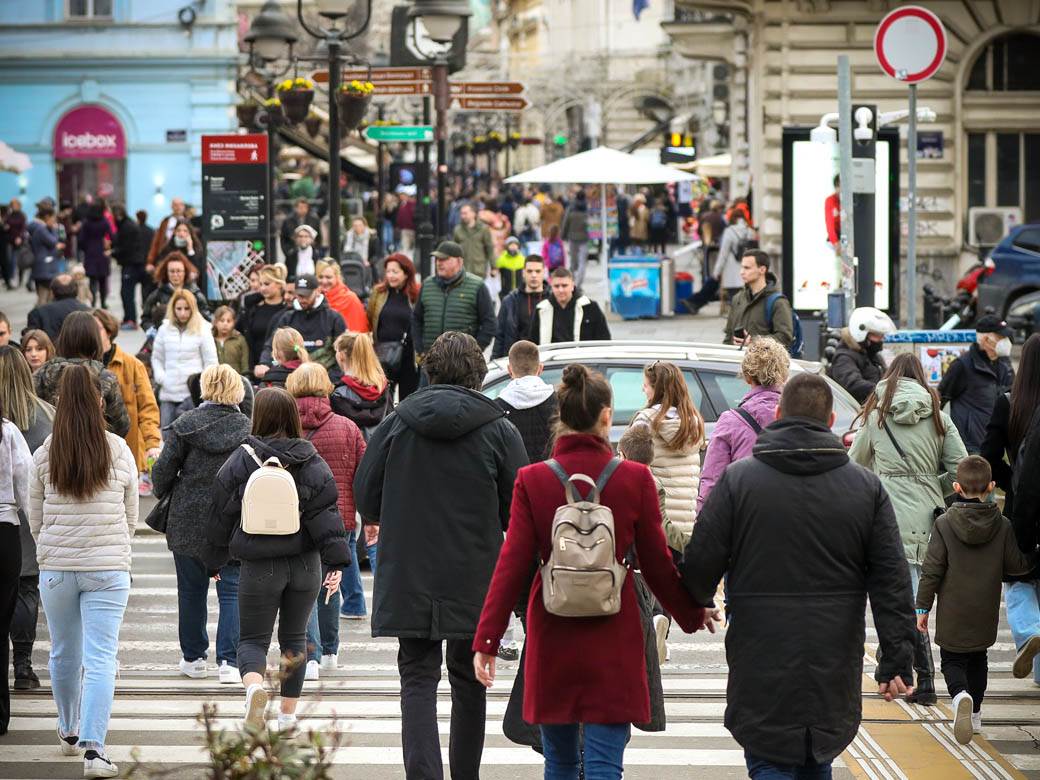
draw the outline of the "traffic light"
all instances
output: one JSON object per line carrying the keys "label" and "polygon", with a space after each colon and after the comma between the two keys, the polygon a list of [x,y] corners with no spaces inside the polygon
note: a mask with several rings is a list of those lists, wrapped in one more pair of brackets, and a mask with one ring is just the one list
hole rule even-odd
{"label": "traffic light", "polygon": [[553,140],[553,145],[560,147],[565,146],[568,142],[568,137],[561,133],[554,135]]}

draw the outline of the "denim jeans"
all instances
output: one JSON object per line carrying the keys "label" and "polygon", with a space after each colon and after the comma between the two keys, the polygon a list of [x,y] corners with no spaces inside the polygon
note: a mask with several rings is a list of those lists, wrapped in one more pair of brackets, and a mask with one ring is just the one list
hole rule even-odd
{"label": "denim jeans", "polygon": [[575,241],[573,240],[569,242],[569,265],[574,278],[575,285],[579,287],[583,284],[587,264],[588,252],[588,241]]}
{"label": "denim jeans", "polygon": [[[206,569],[196,558],[174,552],[178,597],[178,634],[183,658],[188,661],[208,658],[209,639],[206,626],[208,613],[207,599],[210,579]],[[237,666],[237,649],[239,638],[238,592],[240,573],[240,566],[236,564],[222,567],[216,586],[219,606],[216,641],[216,658],[218,667],[222,661],[227,661],[230,666]]]}
{"label": "denim jeans", "polygon": [[630,733],[630,724],[584,724],[584,746],[582,750],[579,741],[580,724],[552,725],[541,725],[540,729],[545,761],[544,780],[577,780],[583,763],[585,780],[620,780],[623,773],[623,759],[625,747]]}
{"label": "denim jeans", "polygon": [[58,711],[58,728],[62,736],[78,736],[80,748],[103,751],[113,702],[117,664],[118,637],[130,591],[130,574],[126,571],[40,571],[40,591],[51,639],[49,664],[52,692]]}
{"label": "denim jeans", "polygon": [[364,617],[367,613],[366,605],[359,567],[355,554],[358,529],[356,529],[347,533],[347,542],[351,555],[351,564],[342,570],[342,577],[340,588],[342,603],[340,608],[343,615],[355,617]]}
{"label": "denim jeans", "polygon": [[831,762],[820,764],[810,762],[803,765],[781,765],[767,760],[754,757],[749,751],[745,750],[745,760],[750,780],[830,780],[832,773]]}
{"label": "denim jeans", "polygon": [[[1040,633],[1040,581],[1024,581],[1004,584],[1007,619],[1016,648],[1021,649],[1029,638]],[[1040,685],[1040,655],[1033,662],[1033,680]]]}
{"label": "denim jeans", "polygon": [[340,626],[339,625],[340,597],[339,591],[334,592],[327,605],[325,603],[326,591],[323,586],[319,592],[307,626],[307,652],[308,660],[320,661],[321,655],[338,655]]}
{"label": "denim jeans", "polygon": [[366,550],[373,579],[376,574],[377,563],[378,543],[366,545]]}
{"label": "denim jeans", "polygon": [[168,401],[164,400],[160,401],[160,423],[162,428],[165,428],[171,424],[182,414],[194,408],[191,398],[189,397],[181,401]]}

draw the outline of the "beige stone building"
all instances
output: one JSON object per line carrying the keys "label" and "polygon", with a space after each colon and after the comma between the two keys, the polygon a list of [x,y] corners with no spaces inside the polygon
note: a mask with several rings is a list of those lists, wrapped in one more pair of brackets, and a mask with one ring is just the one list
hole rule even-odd
{"label": "beige stone building", "polygon": [[[951,287],[962,264],[979,252],[969,244],[968,216],[970,207],[1018,207],[1027,221],[1040,222],[1040,2],[1036,0],[916,0],[942,18],[948,41],[948,56],[937,75],[919,86],[919,105],[934,109],[937,120],[919,129],[942,132],[942,156],[918,160],[918,247],[920,272],[942,280],[940,286]],[[662,24],[679,53],[695,59],[728,63],[733,69],[734,109],[745,117],[730,124],[730,143],[733,160],[732,196],[752,192],[764,246],[775,253],[781,250],[782,175],[781,136],[784,126],[815,126],[823,114],[837,110],[837,56],[848,53],[853,70],[853,102],[876,103],[882,112],[906,107],[908,88],[883,74],[874,56],[873,37],[880,19],[900,3],[883,0],[676,0],[676,20]],[[901,195],[906,193],[905,124],[901,129]]]}

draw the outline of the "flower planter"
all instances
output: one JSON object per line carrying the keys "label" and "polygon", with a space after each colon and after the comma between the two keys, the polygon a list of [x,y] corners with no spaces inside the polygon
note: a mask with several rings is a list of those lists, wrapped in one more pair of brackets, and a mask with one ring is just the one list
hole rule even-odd
{"label": "flower planter", "polygon": [[321,118],[315,115],[312,115],[305,118],[303,121],[304,126],[308,134],[312,139],[317,137],[320,133],[322,122]]}
{"label": "flower planter", "polygon": [[493,137],[489,137],[487,142],[487,146],[488,150],[492,152],[496,152],[500,151],[503,147],[503,142],[501,139]]}
{"label": "flower planter", "polygon": [[236,106],[236,113],[240,126],[247,129],[253,129],[255,126],[255,121],[260,108],[259,104],[240,104]]}
{"label": "flower planter", "polygon": [[509,148],[514,150],[517,149],[520,143],[521,137],[518,133],[517,135],[511,135],[508,140],[508,144]]}
{"label": "flower planter", "polygon": [[336,95],[341,132],[348,133],[360,125],[366,114],[371,100],[371,94],[366,95],[350,92],[341,92]]}
{"label": "flower planter", "polygon": [[302,122],[307,118],[314,95],[314,90],[298,89],[281,92],[279,96],[284,113],[289,122],[296,124]]}
{"label": "flower planter", "polygon": [[268,127],[277,127],[285,124],[286,120],[282,105],[265,105],[264,110],[266,114]]}

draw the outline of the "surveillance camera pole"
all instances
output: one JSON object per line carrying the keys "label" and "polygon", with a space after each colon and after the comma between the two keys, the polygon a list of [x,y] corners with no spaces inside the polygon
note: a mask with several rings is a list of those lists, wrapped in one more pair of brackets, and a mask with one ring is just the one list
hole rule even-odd
{"label": "surveillance camera pole", "polygon": [[854,285],[854,252],[855,226],[853,216],[852,171],[852,138],[851,69],[848,55],[839,55],[838,60],[838,72],[840,179],[841,233],[840,281],[842,290],[845,294],[845,303],[841,325],[845,326],[855,290]]}

